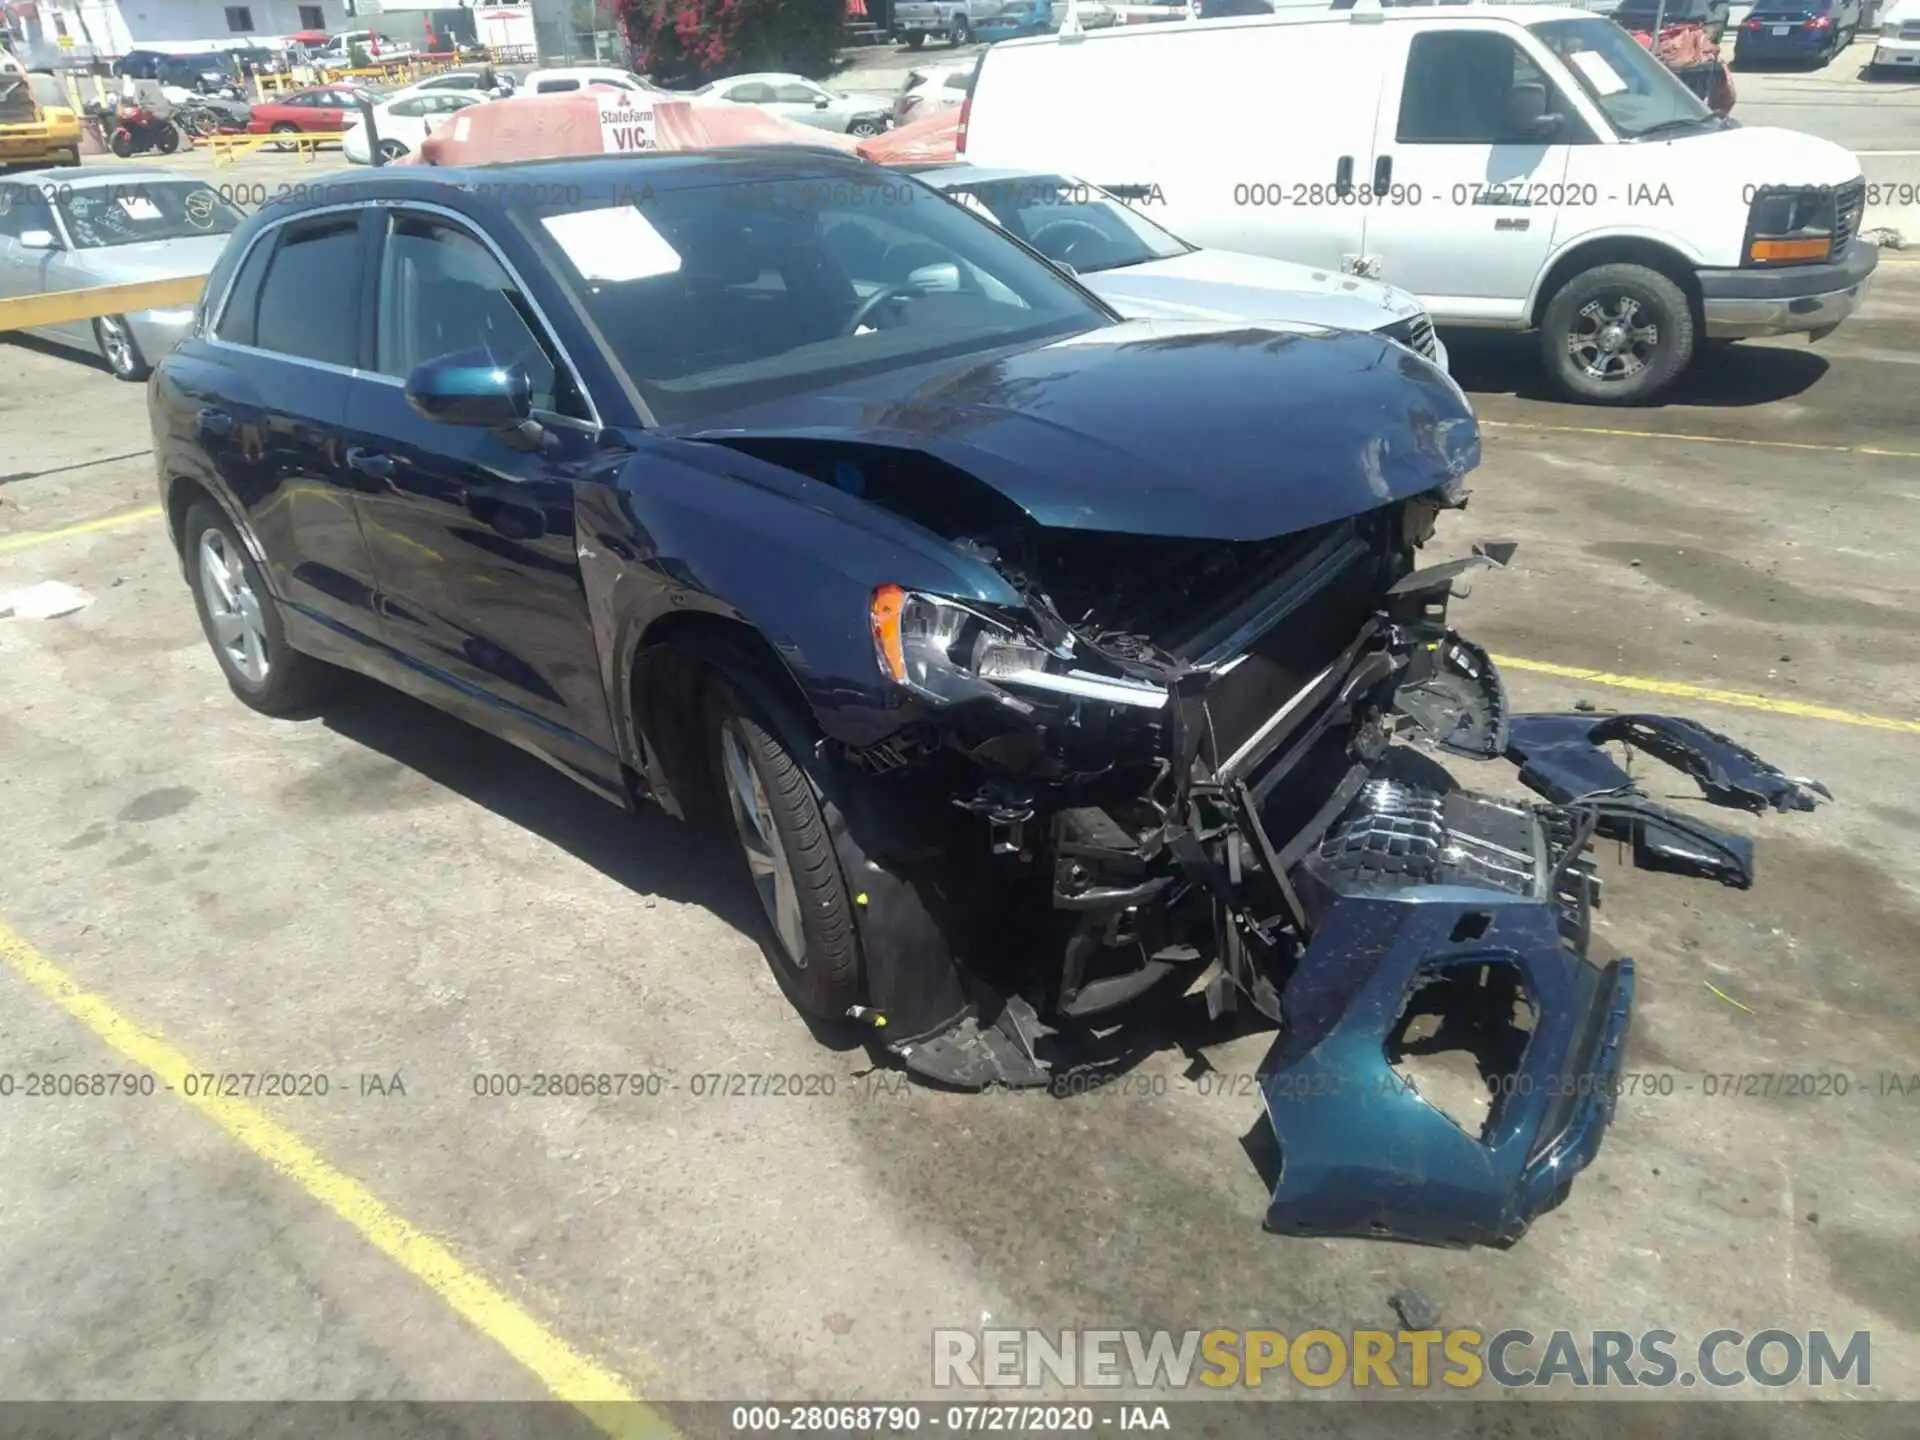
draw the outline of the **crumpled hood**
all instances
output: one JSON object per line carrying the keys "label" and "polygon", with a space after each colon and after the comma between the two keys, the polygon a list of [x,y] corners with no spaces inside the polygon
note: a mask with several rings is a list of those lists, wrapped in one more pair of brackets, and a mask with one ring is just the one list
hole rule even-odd
{"label": "crumpled hood", "polygon": [[1433,365],[1377,335],[1293,327],[1132,321],[1029,348],[889,371],[770,401],[672,432],[690,440],[782,436],[855,441],[917,449],[947,461],[1001,492],[1044,526],[1223,540],[1250,540],[1310,528],[1419,493],[1475,468],[1480,454],[1478,428],[1462,393]]}

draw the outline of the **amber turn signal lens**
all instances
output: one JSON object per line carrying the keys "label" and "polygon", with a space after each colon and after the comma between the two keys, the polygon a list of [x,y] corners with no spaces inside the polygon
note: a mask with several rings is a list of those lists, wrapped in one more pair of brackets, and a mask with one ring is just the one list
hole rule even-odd
{"label": "amber turn signal lens", "polygon": [[1815,239],[1775,240],[1755,240],[1750,247],[1750,256],[1754,261],[1768,262],[1829,259],[1831,248],[1831,240],[1824,237]]}
{"label": "amber turn signal lens", "polygon": [[871,627],[877,653],[883,669],[898,683],[905,683],[907,675],[901,629],[902,616],[906,595],[900,586],[888,584],[878,587],[873,593],[870,604]]}

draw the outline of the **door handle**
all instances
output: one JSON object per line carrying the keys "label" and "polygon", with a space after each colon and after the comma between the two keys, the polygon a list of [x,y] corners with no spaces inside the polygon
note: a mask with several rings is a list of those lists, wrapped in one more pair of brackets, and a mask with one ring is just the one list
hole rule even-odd
{"label": "door handle", "polygon": [[383,480],[391,476],[396,465],[392,456],[382,453],[369,451],[359,446],[347,449],[346,460],[349,468],[372,479]]}
{"label": "door handle", "polygon": [[1352,155],[1344,155],[1339,158],[1336,168],[1335,193],[1345,194],[1352,189],[1354,162]]}
{"label": "door handle", "polygon": [[234,427],[233,417],[222,411],[209,407],[199,409],[196,416],[197,423],[200,429],[212,435],[223,437],[230,435]]}
{"label": "door handle", "polygon": [[1391,155],[1382,155],[1376,158],[1373,175],[1373,192],[1377,195],[1383,194],[1390,188],[1393,166]]}

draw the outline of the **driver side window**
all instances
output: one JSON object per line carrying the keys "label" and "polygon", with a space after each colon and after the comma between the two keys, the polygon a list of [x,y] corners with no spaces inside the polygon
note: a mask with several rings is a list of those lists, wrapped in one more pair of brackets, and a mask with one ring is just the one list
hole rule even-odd
{"label": "driver side window", "polygon": [[45,196],[35,185],[0,185],[0,238],[16,239],[29,232],[37,230],[52,232],[54,228],[51,210]]}
{"label": "driver side window", "polygon": [[573,419],[588,419],[586,406],[546,340],[543,327],[506,271],[485,245],[459,225],[428,216],[402,213],[394,216],[382,257],[378,295],[375,368],[378,374],[403,379],[422,362],[458,351],[484,348],[499,362],[520,364],[531,378],[534,408]]}
{"label": "driver side window", "polygon": [[1549,109],[1571,114],[1571,109],[1536,64],[1505,35],[1484,31],[1441,31],[1420,32],[1412,40],[1402,92],[1395,139],[1402,144],[1538,144],[1515,133],[1508,119],[1508,97],[1517,84],[1545,85]]}
{"label": "driver side window", "polygon": [[773,98],[776,103],[811,105],[820,97],[819,93],[806,85],[788,84],[776,87]]}

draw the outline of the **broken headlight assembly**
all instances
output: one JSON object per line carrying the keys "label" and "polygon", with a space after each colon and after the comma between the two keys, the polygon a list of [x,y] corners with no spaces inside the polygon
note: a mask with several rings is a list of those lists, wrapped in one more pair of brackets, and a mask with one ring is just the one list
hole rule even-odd
{"label": "broken headlight assembly", "polygon": [[990,695],[1005,703],[1024,704],[1005,687],[1158,710],[1167,704],[1166,687],[1093,671],[1080,666],[1070,632],[1050,646],[1014,617],[948,598],[882,585],[872,593],[870,619],[878,665],[892,681],[942,704]]}
{"label": "broken headlight assembly", "polygon": [[1744,261],[1750,265],[1821,262],[1831,259],[1837,212],[1837,196],[1826,186],[1783,189],[1763,188],[1751,202]]}

